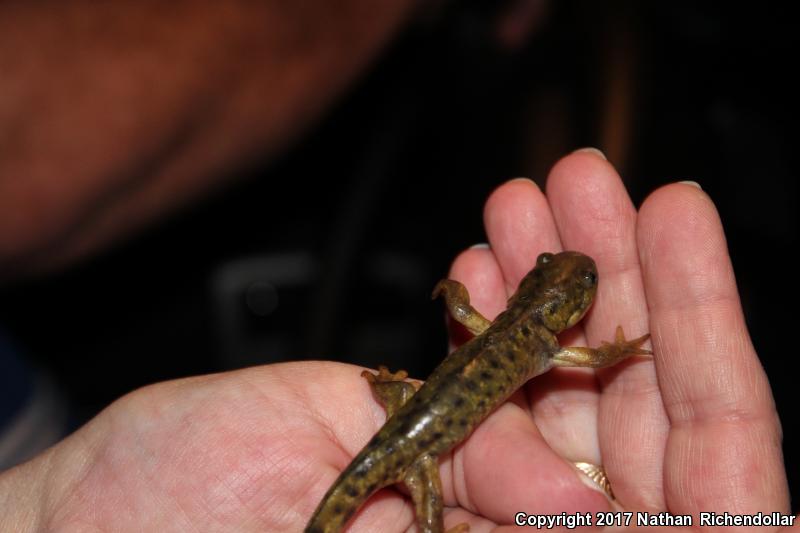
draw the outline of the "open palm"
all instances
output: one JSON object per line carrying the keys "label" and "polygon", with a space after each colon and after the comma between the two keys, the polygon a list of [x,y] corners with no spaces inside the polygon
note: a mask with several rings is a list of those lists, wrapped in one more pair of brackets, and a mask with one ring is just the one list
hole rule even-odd
{"label": "open palm", "polygon": [[[473,305],[489,318],[497,314],[540,252],[575,248],[597,261],[600,281],[596,302],[580,331],[570,331],[563,343],[594,346],[613,337],[615,326],[622,325],[629,337],[651,332],[655,357],[634,359],[608,370],[557,369],[532,381],[485,421],[442,465],[447,525],[468,521],[473,531],[502,530],[514,524],[515,515],[623,509],[695,514],[700,511],[739,513],[788,511],[788,494],[780,450],[780,428],[767,381],[747,335],[719,220],[710,199],[694,185],[676,184],[655,192],[636,213],[614,168],[593,152],[578,152],[562,160],[550,174],[547,199],[531,182],[515,179],[494,192],[487,203],[484,219],[491,246],[471,248],[456,259],[451,274],[471,291]],[[0,530],[139,531],[300,531],[330,484],[386,419],[356,367],[338,363],[307,362],[275,365],[158,384],[136,391],[116,402],[79,431],[34,460],[0,476],[0,507],[18,510],[0,518]],[[351,531],[403,531],[413,527],[413,511],[407,495],[387,488],[371,499],[350,523]],[[603,464],[614,487],[616,503],[589,487],[571,465],[572,460]]]}

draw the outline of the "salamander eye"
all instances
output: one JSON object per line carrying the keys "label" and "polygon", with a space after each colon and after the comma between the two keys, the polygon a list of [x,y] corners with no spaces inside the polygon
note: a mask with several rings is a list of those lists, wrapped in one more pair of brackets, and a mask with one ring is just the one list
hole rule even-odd
{"label": "salamander eye", "polygon": [[537,265],[541,265],[549,263],[552,259],[554,257],[552,253],[543,253],[538,256],[537,261]]}
{"label": "salamander eye", "polygon": [[595,286],[597,282],[597,276],[594,272],[590,271],[586,271],[581,274],[580,278],[581,284],[587,288],[591,288]]}

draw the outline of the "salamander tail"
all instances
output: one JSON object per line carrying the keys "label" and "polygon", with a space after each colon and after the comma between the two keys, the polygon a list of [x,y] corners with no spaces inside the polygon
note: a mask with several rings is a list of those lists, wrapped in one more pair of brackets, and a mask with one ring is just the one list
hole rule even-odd
{"label": "salamander tail", "polygon": [[368,445],[340,475],[336,481],[323,498],[305,529],[305,533],[335,533],[341,531],[349,520],[366,500],[376,491],[395,482],[392,476],[388,476],[384,461],[378,460],[382,453],[375,447]]}

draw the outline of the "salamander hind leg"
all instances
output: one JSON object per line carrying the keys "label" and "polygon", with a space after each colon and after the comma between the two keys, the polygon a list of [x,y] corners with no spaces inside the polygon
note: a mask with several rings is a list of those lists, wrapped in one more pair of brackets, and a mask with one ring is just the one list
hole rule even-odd
{"label": "salamander hind leg", "polygon": [[614,343],[602,342],[600,347],[596,348],[580,347],[565,347],[556,352],[553,358],[554,366],[573,367],[585,367],[600,368],[612,366],[633,355],[652,355],[651,351],[640,347],[649,337],[649,333],[632,340],[626,340],[621,326],[618,326],[616,332]]}
{"label": "salamander hind leg", "polygon": [[435,298],[442,294],[449,312],[453,318],[455,320],[467,328],[472,334],[477,335],[484,332],[491,324],[491,321],[482,316],[478,311],[471,306],[469,294],[465,286],[459,282],[452,280],[446,279],[440,281],[436,286],[432,294],[432,298]]}
{"label": "salamander hind leg", "polygon": [[[409,491],[415,506],[417,525],[422,533],[444,533],[442,487],[439,472],[439,466],[437,458],[426,454],[419,457],[406,472],[404,482]],[[469,529],[468,524],[460,524],[447,531],[447,533],[467,533]]]}
{"label": "salamander hind leg", "polygon": [[361,374],[369,383],[373,393],[385,408],[387,412],[387,418],[391,417],[396,411],[410,399],[419,387],[419,382],[406,382],[407,372],[401,370],[395,373],[390,373],[385,366],[380,366],[376,375],[365,369]]}

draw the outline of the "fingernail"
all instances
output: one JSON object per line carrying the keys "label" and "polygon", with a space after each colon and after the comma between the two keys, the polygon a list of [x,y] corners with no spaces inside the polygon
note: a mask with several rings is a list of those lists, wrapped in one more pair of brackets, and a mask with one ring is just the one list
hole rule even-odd
{"label": "fingernail", "polygon": [[586,147],[575,150],[573,153],[590,153],[595,155],[607,161],[607,158],[604,153],[600,150],[596,148],[592,147]]}
{"label": "fingernail", "polygon": [[702,190],[702,188],[699,183],[689,180],[685,180],[687,181],[681,181],[677,183],[693,186],[701,190]]}
{"label": "fingernail", "polygon": [[473,245],[468,249],[490,249],[490,245],[487,243],[477,243]]}
{"label": "fingernail", "polygon": [[533,185],[538,188],[538,186],[535,181],[527,177],[516,177],[516,178],[509,179],[507,183],[518,182],[524,182],[529,183]]}

